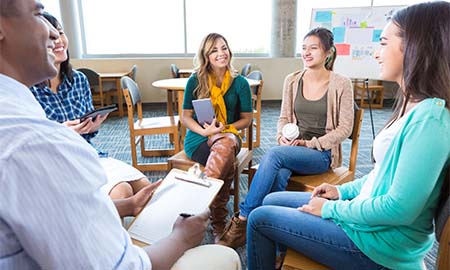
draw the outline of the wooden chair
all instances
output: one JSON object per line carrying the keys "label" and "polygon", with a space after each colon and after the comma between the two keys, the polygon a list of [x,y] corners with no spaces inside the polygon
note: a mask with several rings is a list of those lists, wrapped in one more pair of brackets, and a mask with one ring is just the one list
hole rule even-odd
{"label": "wooden chair", "polygon": [[[382,85],[382,81],[378,80],[376,85],[367,85],[370,98],[371,106],[373,108],[383,108],[384,92],[384,86]],[[366,86],[363,80],[354,79],[354,90],[355,98],[359,97],[360,98],[359,102],[359,106],[363,108],[367,108],[368,106],[369,97],[367,97],[367,102],[366,99],[367,91]]]}
{"label": "wooden chair", "polygon": [[171,73],[173,78],[180,78],[179,69],[175,64],[171,64],[170,67]]}
{"label": "wooden chair", "polygon": [[107,105],[105,91],[104,93],[100,75],[95,71],[91,69],[87,68],[79,68],[78,71],[83,73],[87,78],[88,79],[91,91],[92,99],[94,106],[99,107],[103,107],[106,103]]}
{"label": "wooden chair", "polygon": [[[261,129],[261,106],[263,85],[264,83],[263,79],[262,72],[258,70],[259,71],[253,71],[247,75],[247,78],[257,80],[261,82],[258,86],[252,87],[252,100],[253,116],[255,120],[253,123],[253,127],[255,128],[256,132],[255,140],[253,142],[253,146],[255,147],[259,147],[260,145]],[[247,146],[247,137],[245,143],[244,141],[244,146]]]}
{"label": "wooden chair", "polygon": [[251,68],[251,64],[250,63],[246,63],[248,64],[245,64],[241,71],[241,75],[245,77],[250,73]]}
{"label": "wooden chair", "polygon": [[[107,104],[111,104],[114,103],[114,99],[115,97],[118,101],[117,93],[117,89],[112,88],[110,89],[104,93]],[[137,66],[136,64],[132,66],[132,67],[128,73],[127,76],[131,78],[134,82],[136,82]],[[122,94],[122,91],[121,92]],[[126,103],[125,104],[126,106]]]}
{"label": "wooden chair", "polygon": [[[140,144],[141,156],[157,156],[169,156],[178,152],[180,148],[179,137],[179,116],[167,116],[159,117],[143,118],[142,111],[142,104],[140,91],[136,83],[128,76],[121,77],[121,85],[128,109],[128,121],[130,132],[130,139],[132,158],[132,165],[136,168],[142,171],[157,170],[168,170],[168,162],[139,164],[137,160],[137,144]],[[157,134],[165,134],[172,135],[174,140],[173,145],[173,149],[146,149],[145,146],[144,136],[155,135]],[[134,109],[135,105],[137,112],[137,122],[134,121]]]}
{"label": "wooden chair", "polygon": [[306,191],[311,191],[317,186],[325,182],[330,184],[337,185],[350,181],[354,179],[357,157],[360,131],[363,117],[364,109],[356,109],[354,121],[353,129],[351,137],[352,141],[350,155],[349,167],[342,166],[334,169],[321,174],[313,175],[294,175],[289,179],[287,190]]}
{"label": "wooden chair", "polygon": [[[253,151],[253,147],[251,142],[247,147],[242,147],[236,158],[235,165],[235,173],[234,177],[233,186],[229,193],[234,196],[234,211],[237,212],[239,204],[239,193],[240,173],[246,173],[249,175],[248,182],[248,187],[250,187],[251,180],[251,176],[250,171],[252,165]],[[188,158],[186,154],[183,150],[168,159],[169,165],[169,170],[173,168],[181,169],[186,170],[196,163],[194,161]],[[252,128],[246,128],[246,134],[247,138],[252,138]],[[205,169],[201,166],[202,171]]]}
{"label": "wooden chair", "polygon": [[[450,269],[450,195],[444,205],[444,206],[435,218],[435,232],[436,238],[439,243],[439,247],[435,267],[436,270],[446,270]],[[302,254],[291,249],[288,249],[286,257],[283,264],[283,270],[296,270],[329,269],[329,268],[310,259]]]}

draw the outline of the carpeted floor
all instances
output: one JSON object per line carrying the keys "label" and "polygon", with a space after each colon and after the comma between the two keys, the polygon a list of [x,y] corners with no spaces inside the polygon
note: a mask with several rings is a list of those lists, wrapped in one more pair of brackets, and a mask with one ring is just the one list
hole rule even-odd
{"label": "carpeted floor", "polygon": [[[129,132],[127,118],[110,117],[102,126],[98,135],[93,141],[99,149],[109,152],[109,156],[131,164],[131,155],[129,137]],[[280,105],[280,101],[263,101],[262,109],[261,146],[254,151],[254,164],[258,163],[265,152],[277,143],[275,143],[276,126],[279,115]],[[363,123],[361,131],[357,163],[356,177],[360,177],[370,172],[373,167],[371,159],[371,153],[373,137],[369,110],[365,109]],[[375,132],[379,131],[390,116],[392,111],[388,101],[384,109],[373,110],[372,115]],[[166,115],[166,104],[144,104],[144,116],[146,117]],[[171,147],[167,135],[158,135],[146,138],[146,144],[150,147],[159,147],[164,148]],[[436,243],[432,250],[426,257],[426,265],[429,270],[434,269],[434,263],[436,259],[437,249]],[[154,171],[145,173],[152,182],[167,175],[165,171]],[[343,156],[344,164],[347,165],[349,156],[350,146],[350,140],[343,142]],[[247,176],[241,176],[240,199],[245,198],[247,191]],[[244,268],[246,270],[246,253],[245,248],[236,249],[241,257]],[[166,160],[168,157],[150,158],[137,157],[144,162],[154,162],[157,160]],[[209,231],[203,243],[212,243],[212,237]],[[228,204],[229,211],[232,211],[232,199]]]}

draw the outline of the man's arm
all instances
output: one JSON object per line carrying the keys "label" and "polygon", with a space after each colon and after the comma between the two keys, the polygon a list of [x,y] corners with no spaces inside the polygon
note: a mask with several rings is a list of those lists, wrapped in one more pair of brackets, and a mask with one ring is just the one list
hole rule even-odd
{"label": "man's arm", "polygon": [[17,239],[24,251],[43,269],[93,269],[98,268],[113,269],[149,269],[150,261],[144,250],[133,245],[127,233],[123,228],[112,201],[100,189],[107,180],[95,152],[80,136],[55,123],[46,122],[48,132],[36,132],[31,136],[17,136],[15,142],[18,146],[4,163],[0,185],[2,192],[0,204],[9,207],[2,207],[2,219],[10,225],[12,232],[11,236]]}

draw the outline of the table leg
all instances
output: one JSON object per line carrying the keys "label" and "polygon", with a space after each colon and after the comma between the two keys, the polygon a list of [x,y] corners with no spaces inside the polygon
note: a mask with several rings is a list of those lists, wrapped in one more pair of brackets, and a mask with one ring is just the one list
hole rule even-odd
{"label": "table leg", "polygon": [[182,122],[182,117],[181,119],[183,103],[184,95],[184,91],[177,91],[178,99],[178,113],[180,117],[180,125],[181,123],[180,132],[180,141],[179,139],[180,145],[180,146],[181,151],[184,147],[184,138],[186,133],[186,129]]}
{"label": "table leg", "polygon": [[121,88],[120,78],[116,78],[116,87],[117,91],[118,101],[119,117],[123,117],[124,113],[123,106],[123,97],[122,93]]}
{"label": "table leg", "polygon": [[[167,114],[168,116],[172,116],[174,115],[173,106],[173,92],[172,90],[168,90],[167,93]],[[170,143],[174,143],[174,139],[173,134],[171,134],[169,135]]]}

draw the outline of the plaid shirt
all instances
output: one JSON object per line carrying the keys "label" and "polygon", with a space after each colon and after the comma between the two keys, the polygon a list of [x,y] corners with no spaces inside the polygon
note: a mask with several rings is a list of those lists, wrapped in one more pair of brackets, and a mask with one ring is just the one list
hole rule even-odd
{"label": "plaid shirt", "polygon": [[[62,123],[66,121],[78,119],[86,113],[94,110],[91,91],[87,78],[83,73],[73,70],[73,80],[72,84],[66,76],[58,87],[57,93],[52,92],[50,88],[44,84],[32,86],[30,89],[33,94],[44,110],[48,119]],[[91,140],[99,131],[93,133],[80,135],[92,145]],[[104,154],[98,151],[100,156]]]}

